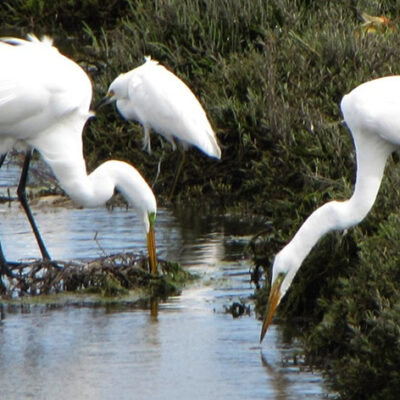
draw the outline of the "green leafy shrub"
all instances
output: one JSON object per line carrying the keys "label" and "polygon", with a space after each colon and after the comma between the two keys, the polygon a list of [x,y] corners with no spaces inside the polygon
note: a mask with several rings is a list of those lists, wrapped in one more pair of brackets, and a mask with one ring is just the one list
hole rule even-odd
{"label": "green leafy shrub", "polygon": [[342,273],[336,283],[329,286],[335,289],[327,296],[323,293],[319,300],[325,312],[317,325],[307,334],[308,352],[310,357],[330,368],[335,385],[345,399],[363,399],[368,392],[368,399],[396,399],[400,390],[400,247],[399,215],[391,214],[388,219],[380,223],[375,234],[364,238],[359,243],[358,259],[347,264],[348,271]]}

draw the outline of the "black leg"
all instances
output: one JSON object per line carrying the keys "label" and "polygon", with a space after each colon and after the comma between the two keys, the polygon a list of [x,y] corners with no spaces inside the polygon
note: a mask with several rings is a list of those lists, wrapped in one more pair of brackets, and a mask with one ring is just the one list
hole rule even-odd
{"label": "black leg", "polygon": [[[10,279],[13,275],[12,272],[6,260],[2,249],[1,242],[0,243],[0,295],[3,295],[7,293],[7,287],[3,280],[3,276],[8,276]],[[1,159],[0,162],[2,161]]]}
{"label": "black leg", "polygon": [[[1,279],[1,276],[4,275],[9,275],[11,272],[9,268],[2,249],[1,242],[0,243],[0,292],[3,286],[3,283]],[[3,164],[6,157],[7,153],[0,155],[0,169]]]}
{"label": "black leg", "polygon": [[1,243],[0,244],[0,278],[1,280],[1,276],[4,275],[11,276],[12,274],[8,264],[5,258],[2,248]]}
{"label": "black leg", "polygon": [[0,169],[1,167],[2,166],[7,155],[7,153],[3,154],[0,156]]}
{"label": "black leg", "polygon": [[18,197],[21,204],[24,209],[31,226],[40,250],[44,260],[51,260],[50,256],[47,250],[41,237],[28,203],[27,199],[26,190],[26,185],[29,167],[32,154],[32,150],[28,150],[26,154],[19,183],[17,191]]}

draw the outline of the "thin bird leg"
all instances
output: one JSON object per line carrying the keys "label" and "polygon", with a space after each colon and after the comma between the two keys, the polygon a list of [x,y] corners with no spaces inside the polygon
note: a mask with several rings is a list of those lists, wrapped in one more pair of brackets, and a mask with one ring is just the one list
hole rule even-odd
{"label": "thin bird leg", "polygon": [[163,160],[165,152],[163,146],[163,150],[158,163],[157,166],[157,173],[153,182],[151,186],[153,189],[157,181],[160,174],[161,168],[161,164]]}
{"label": "thin bird leg", "polygon": [[12,277],[12,273],[6,260],[2,249],[1,242],[0,243],[0,294],[5,294],[7,293],[7,289],[6,285],[3,281],[3,276],[5,276]]}
{"label": "thin bird leg", "polygon": [[[12,273],[7,262],[0,242],[0,292],[6,293],[5,292],[5,286],[1,278],[3,275],[12,276]],[[0,156],[0,168],[1,168],[3,164],[7,154],[5,153]]]}
{"label": "thin bird leg", "polygon": [[3,271],[3,266],[5,270],[6,269],[8,268],[7,262],[4,255],[1,244],[1,241],[0,244],[0,274],[7,271]]}
{"label": "thin bird leg", "polygon": [[147,150],[148,154],[151,154],[151,147],[150,130],[150,126],[146,124],[142,127],[144,128],[143,147],[143,150]]}
{"label": "thin bird leg", "polygon": [[162,149],[162,153],[160,157],[159,161],[157,165],[157,173],[151,187],[154,188],[155,185],[157,181],[161,171],[161,164],[163,160],[165,153],[164,141],[162,140],[161,135],[157,135],[159,139],[160,144]]}
{"label": "thin bird leg", "polygon": [[186,156],[186,152],[183,150],[181,150],[181,160],[176,171],[175,176],[174,182],[170,193],[169,198],[171,200],[173,198],[177,184],[178,180],[180,176],[185,162]]}
{"label": "thin bird leg", "polygon": [[19,183],[17,193],[19,200],[26,214],[31,226],[40,250],[44,260],[51,260],[50,256],[47,250],[41,237],[32,213],[29,206],[26,193],[26,185],[29,167],[31,159],[32,154],[32,150],[28,150],[26,154]]}
{"label": "thin bird leg", "polygon": [[5,293],[5,286],[2,280],[2,276],[5,275],[10,277],[14,276],[13,275],[10,268],[9,269],[9,265],[5,257],[2,249],[1,242],[0,243],[0,294],[1,292]]}
{"label": "thin bird leg", "polygon": [[3,154],[0,156],[0,168],[1,168],[7,155],[7,153]]}
{"label": "thin bird leg", "polygon": [[[4,274],[7,274],[9,271],[8,265],[6,260],[1,246],[1,241],[0,244],[0,276]],[[0,155],[0,169],[3,164],[6,157],[7,153]],[[1,285],[2,283],[3,282],[0,282]]]}

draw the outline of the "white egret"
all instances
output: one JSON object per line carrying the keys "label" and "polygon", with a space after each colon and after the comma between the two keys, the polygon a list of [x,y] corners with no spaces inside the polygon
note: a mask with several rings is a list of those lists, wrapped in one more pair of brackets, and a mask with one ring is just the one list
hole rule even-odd
{"label": "white egret", "polygon": [[388,156],[400,146],[400,76],[390,76],[370,81],[362,84],[343,97],[341,104],[341,109],[346,123],[352,135],[356,153],[357,168],[355,190],[351,198],[345,201],[332,201],[325,204],[312,213],[306,220],[289,243],[275,256],[272,273],[271,287],[266,314],[261,330],[260,343],[264,337],[278,304],[290,286],[303,261],[320,238],[332,230],[344,230],[357,224],[364,219],[374,204],[380,185]]}
{"label": "white egret", "polygon": [[[85,123],[93,114],[89,109],[92,97],[92,86],[89,77],[77,64],[59,53],[50,39],[45,37],[41,41],[31,34],[28,40],[13,38],[3,38],[0,45],[0,155],[5,154],[13,148],[27,149],[27,155],[19,187],[19,197],[25,208],[44,258],[50,258],[37,230],[27,202],[23,200],[27,173],[32,149],[36,149],[50,167],[63,189],[78,206],[95,207],[102,205],[113,196],[114,189],[118,190],[137,213],[146,232],[149,257],[152,272],[156,273],[156,261],[154,227],[157,207],[154,194],[146,182],[135,168],[125,162],[113,160],[105,162],[88,175],[83,155],[82,134]],[[0,262],[6,270],[6,261],[0,247]]]}
{"label": "white egret", "polygon": [[126,73],[119,75],[110,85],[106,97],[98,104],[96,108],[108,103],[115,101],[119,112],[125,119],[139,121],[144,129],[143,147],[151,154],[150,130],[151,128],[167,139],[175,151],[176,147],[174,139],[178,140],[185,149],[190,145],[195,146],[210,157],[220,159],[221,153],[216,137],[204,110],[197,98],[183,81],[156,61],[147,56],[144,64]]}
{"label": "white egret", "polygon": [[[115,100],[117,109],[124,119],[138,121],[144,128],[143,149],[151,153],[150,132],[151,128],[160,134],[171,143],[173,150],[176,149],[175,139],[179,142],[185,151],[191,144],[209,156],[217,159],[221,159],[221,151],[214,132],[203,108],[197,98],[186,84],[178,77],[150,57],[146,57],[144,64],[126,73],[119,75],[110,85],[106,96],[97,104],[96,109]],[[184,152],[181,162],[177,170],[173,187],[173,191],[184,162]]]}

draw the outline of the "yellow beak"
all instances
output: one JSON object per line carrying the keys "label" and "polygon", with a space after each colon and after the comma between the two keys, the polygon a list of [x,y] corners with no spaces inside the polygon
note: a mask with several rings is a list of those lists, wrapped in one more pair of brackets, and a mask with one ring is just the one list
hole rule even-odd
{"label": "yellow beak", "polygon": [[261,343],[266,333],[274,315],[276,309],[279,303],[281,297],[280,290],[284,277],[284,275],[279,275],[273,284],[271,288],[269,297],[268,302],[266,315],[264,319],[261,331],[260,339],[260,343]]}
{"label": "yellow beak", "polygon": [[149,231],[147,234],[147,241],[148,253],[150,268],[151,273],[155,275],[157,275],[157,262],[156,253],[155,234],[154,227],[152,223],[150,225]]}

